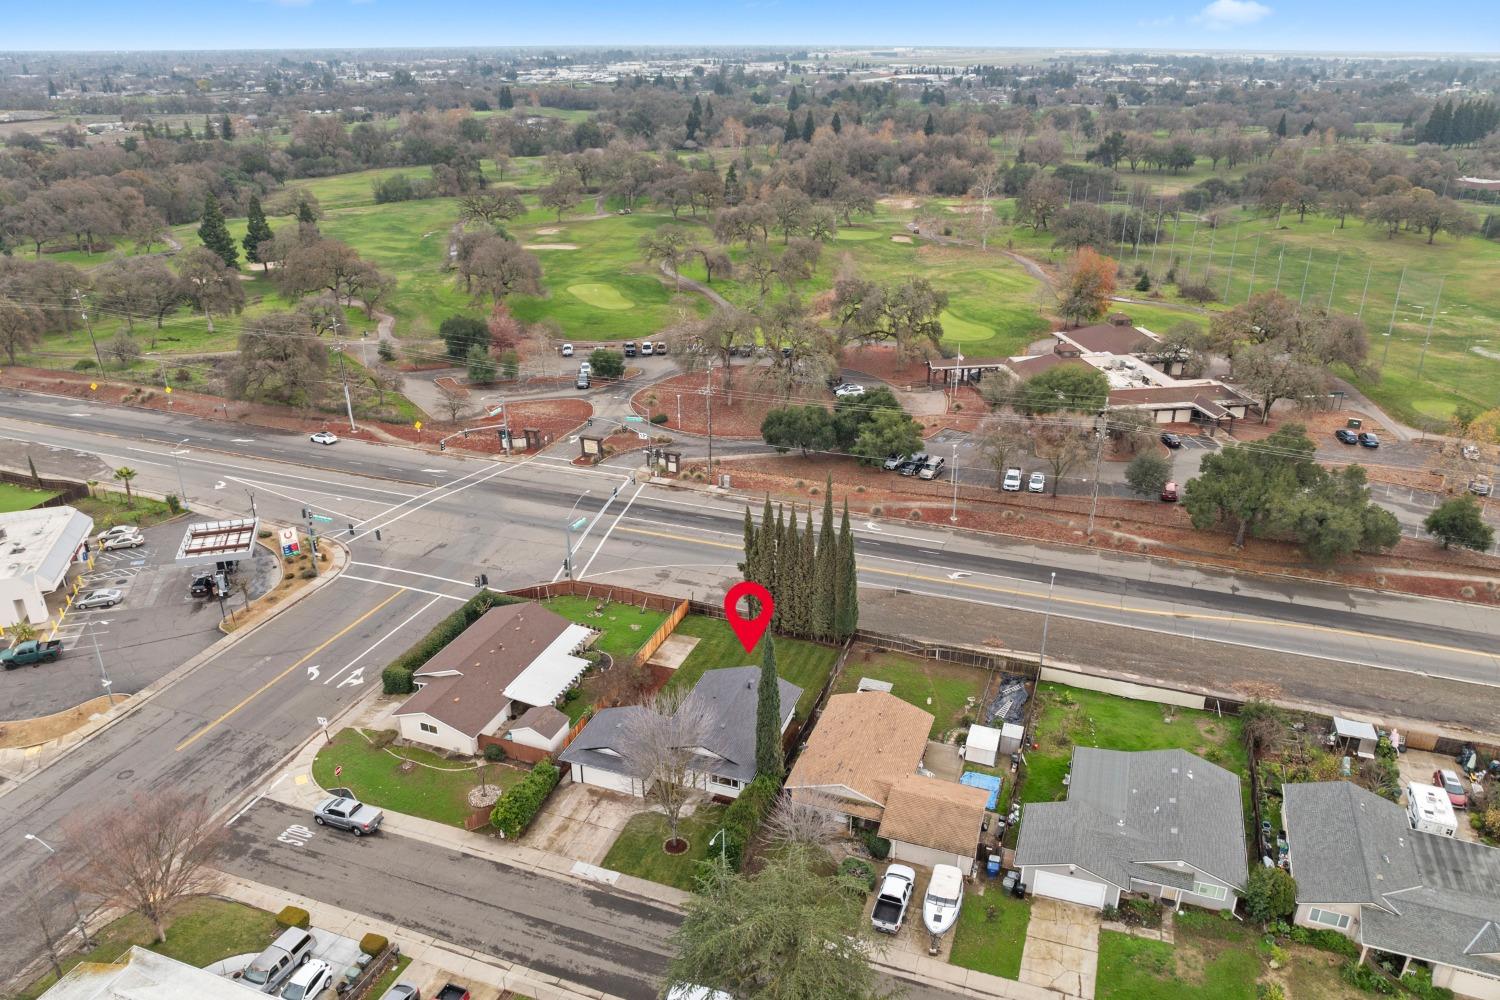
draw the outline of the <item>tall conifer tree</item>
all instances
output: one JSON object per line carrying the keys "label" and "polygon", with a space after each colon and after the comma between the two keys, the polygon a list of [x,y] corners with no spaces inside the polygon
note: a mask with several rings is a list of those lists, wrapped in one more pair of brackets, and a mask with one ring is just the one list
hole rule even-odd
{"label": "tall conifer tree", "polygon": [[238,250],[226,227],[224,217],[217,198],[211,192],[206,195],[202,220],[197,232],[202,244],[222,259],[228,268],[236,270],[238,263]]}
{"label": "tall conifer tree", "polygon": [[784,763],[780,724],[782,713],[773,637],[767,632],[762,641],[762,656],[757,695],[756,742],[756,776],[770,776],[779,783],[783,775]]}

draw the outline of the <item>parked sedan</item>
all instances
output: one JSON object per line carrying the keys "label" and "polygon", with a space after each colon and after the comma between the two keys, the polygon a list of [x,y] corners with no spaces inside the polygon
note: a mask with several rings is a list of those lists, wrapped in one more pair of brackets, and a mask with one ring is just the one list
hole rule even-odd
{"label": "parked sedan", "polygon": [[1160,440],[1167,447],[1171,449],[1177,449],[1182,447],[1182,440],[1181,436],[1175,433],[1167,432],[1161,435]]}
{"label": "parked sedan", "polygon": [[128,524],[121,524],[110,528],[101,533],[97,538],[101,543],[115,537],[126,536],[137,534],[139,530],[137,526]]}
{"label": "parked sedan", "polygon": [[1432,783],[1445,791],[1454,808],[1467,808],[1467,796],[1466,791],[1460,779],[1452,770],[1440,769],[1433,773]]}
{"label": "parked sedan", "polygon": [[336,434],[326,431],[322,431],[314,433],[310,437],[310,442],[322,445],[333,445],[339,440]]}
{"label": "parked sedan", "polygon": [[1338,441],[1346,445],[1358,445],[1360,436],[1355,432],[1346,428],[1340,428],[1335,431],[1335,436]]}
{"label": "parked sedan", "polygon": [[84,593],[73,601],[74,609],[84,610],[111,607],[123,601],[123,593],[120,589],[107,588],[92,590]]}
{"label": "parked sedan", "polygon": [[1366,448],[1376,449],[1381,445],[1378,436],[1371,432],[1361,432],[1358,436],[1358,441],[1360,445]]}
{"label": "parked sedan", "polygon": [[893,471],[897,469],[908,460],[908,456],[904,454],[894,454],[889,456],[883,463],[882,468],[886,471]]}
{"label": "parked sedan", "polygon": [[419,987],[405,983],[398,983],[392,986],[379,1000],[423,1000]]}
{"label": "parked sedan", "polygon": [[1028,483],[1028,491],[1034,493],[1041,493],[1045,491],[1046,487],[1046,475],[1039,471],[1031,473]]}
{"label": "parked sedan", "polygon": [[564,343],[561,348],[561,357],[572,357],[574,354],[574,346],[570,343]]}
{"label": "parked sedan", "polygon": [[118,534],[104,539],[101,543],[101,549],[108,551],[140,547],[146,543],[146,539],[139,529],[132,527],[132,532]]}
{"label": "parked sedan", "polygon": [[837,397],[856,396],[863,395],[866,391],[864,386],[857,384],[849,383],[845,383],[835,387],[834,392]]}

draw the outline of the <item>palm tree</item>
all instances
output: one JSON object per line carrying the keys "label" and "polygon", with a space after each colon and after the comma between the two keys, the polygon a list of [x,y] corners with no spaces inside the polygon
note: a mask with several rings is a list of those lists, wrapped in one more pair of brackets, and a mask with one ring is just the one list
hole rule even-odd
{"label": "palm tree", "polygon": [[127,497],[127,505],[133,508],[133,496],[131,486],[131,481],[138,475],[137,471],[129,467],[121,467],[114,471],[113,478],[122,482],[125,486]]}

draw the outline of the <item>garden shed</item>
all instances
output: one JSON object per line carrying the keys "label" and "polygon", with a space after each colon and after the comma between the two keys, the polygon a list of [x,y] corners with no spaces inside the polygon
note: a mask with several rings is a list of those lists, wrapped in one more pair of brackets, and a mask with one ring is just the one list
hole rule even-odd
{"label": "garden shed", "polygon": [[989,766],[995,766],[1002,736],[1002,730],[973,723],[969,729],[964,749],[964,759],[969,762]]}

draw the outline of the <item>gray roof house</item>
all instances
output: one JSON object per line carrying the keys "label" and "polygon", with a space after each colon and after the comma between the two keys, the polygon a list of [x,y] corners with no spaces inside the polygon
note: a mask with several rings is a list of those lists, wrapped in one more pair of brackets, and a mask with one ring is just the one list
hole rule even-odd
{"label": "gray roof house", "polygon": [[1171,902],[1232,910],[1248,878],[1239,776],[1183,750],[1131,752],[1075,747],[1066,802],[1028,804],[1024,808],[1015,860],[1023,883],[1031,893],[1096,907],[1117,906],[1122,892],[1145,892]]}
{"label": "gray roof house", "polygon": [[1500,998],[1500,849],[1413,830],[1403,807],[1347,781],[1283,785],[1283,824],[1288,834],[1290,871],[1298,883],[1296,924],[1340,930],[1368,949],[1404,956],[1403,973],[1413,959],[1432,966],[1432,983],[1468,997]]}
{"label": "gray roof house", "polygon": [[[707,670],[694,685],[692,698],[709,706],[712,720],[710,734],[699,748],[701,764],[694,776],[693,785],[713,795],[734,798],[755,776],[755,733],[760,667],[746,666]],[[570,766],[573,781],[641,796],[645,791],[624,743],[630,717],[642,709],[637,705],[600,710],[559,757],[559,761]],[[778,679],[782,734],[790,723],[802,688],[783,679]]]}

